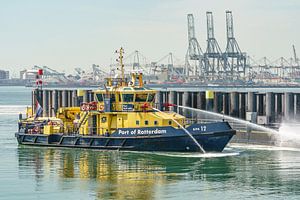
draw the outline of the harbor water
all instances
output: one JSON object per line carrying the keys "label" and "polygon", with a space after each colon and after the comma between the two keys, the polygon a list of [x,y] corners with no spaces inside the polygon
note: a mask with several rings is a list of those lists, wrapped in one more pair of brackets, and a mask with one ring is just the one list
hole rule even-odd
{"label": "harbor water", "polygon": [[26,105],[30,105],[31,99],[31,89],[22,87],[0,87],[0,199],[142,199],[270,199],[300,199],[300,149],[293,149],[261,146],[231,145],[222,153],[216,154],[205,154],[159,153],[103,151],[72,149],[32,147],[18,145],[14,135],[17,129],[18,112],[24,112]]}

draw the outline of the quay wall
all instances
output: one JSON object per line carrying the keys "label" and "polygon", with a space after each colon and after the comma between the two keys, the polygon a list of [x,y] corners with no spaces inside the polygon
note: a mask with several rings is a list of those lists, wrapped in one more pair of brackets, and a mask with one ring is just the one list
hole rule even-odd
{"label": "quay wall", "polygon": [[[155,101],[157,108],[162,110],[167,109],[183,114],[189,118],[195,118],[195,113],[186,109],[175,107],[164,108],[165,103],[167,103],[206,110],[213,112],[231,116],[265,126],[271,126],[274,124],[279,124],[283,121],[300,120],[300,93],[294,92],[247,91],[243,92],[239,91],[217,91],[211,90],[187,91],[176,91],[171,89],[169,90],[159,90],[156,96]],[[92,90],[56,89],[45,89],[43,90],[34,90],[32,93],[32,99],[33,113],[35,113],[35,103],[37,99],[43,108],[43,117],[54,117],[59,107],[65,107],[80,106],[80,103],[94,101]],[[268,134],[249,130],[242,130],[237,133],[232,142],[245,143],[251,143],[274,144],[274,137]]]}

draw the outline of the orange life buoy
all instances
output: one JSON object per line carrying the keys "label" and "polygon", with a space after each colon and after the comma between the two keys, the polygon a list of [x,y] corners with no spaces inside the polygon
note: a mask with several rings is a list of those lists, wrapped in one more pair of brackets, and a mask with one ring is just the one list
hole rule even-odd
{"label": "orange life buoy", "polygon": [[87,106],[84,102],[81,107],[82,112],[83,111],[86,111],[87,110]]}
{"label": "orange life buoy", "polygon": [[104,105],[100,105],[99,108],[100,111],[103,111],[104,109]]}

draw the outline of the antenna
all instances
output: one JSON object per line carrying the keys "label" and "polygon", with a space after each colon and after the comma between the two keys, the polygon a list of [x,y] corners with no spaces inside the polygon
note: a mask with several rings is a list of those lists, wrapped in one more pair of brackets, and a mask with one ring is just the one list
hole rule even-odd
{"label": "antenna", "polygon": [[123,59],[124,49],[121,47],[119,51],[117,50],[116,49],[115,53],[119,53],[119,59],[115,60],[118,61],[121,67],[121,73],[122,85],[125,84],[125,80],[124,69]]}

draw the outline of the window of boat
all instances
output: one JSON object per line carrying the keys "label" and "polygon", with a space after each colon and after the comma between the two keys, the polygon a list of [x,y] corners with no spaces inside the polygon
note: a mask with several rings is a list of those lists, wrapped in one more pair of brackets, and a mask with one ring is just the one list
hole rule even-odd
{"label": "window of boat", "polygon": [[103,95],[101,94],[96,94],[96,95],[98,102],[103,102]]}
{"label": "window of boat", "polygon": [[139,122],[141,121],[137,120],[136,121],[136,125],[139,125]]}
{"label": "window of boat", "polygon": [[154,125],[158,125],[158,121],[155,120],[154,123]]}
{"label": "window of boat", "polygon": [[152,102],[154,100],[155,94],[151,93],[153,94],[150,93],[148,96],[148,102]]}
{"label": "window of boat", "polygon": [[122,95],[123,101],[124,102],[133,102],[134,96],[134,94],[124,94]]}
{"label": "window of boat", "polygon": [[134,90],[138,91],[145,90],[145,88],[134,88]]}
{"label": "window of boat", "polygon": [[148,125],[149,124],[148,120],[145,120],[145,125]]}
{"label": "window of boat", "polygon": [[127,91],[132,90],[132,89],[128,87],[129,88],[123,88],[124,91]]}
{"label": "window of boat", "polygon": [[172,121],[171,120],[167,123],[170,125],[172,125]]}
{"label": "window of boat", "polygon": [[114,80],[113,78],[112,83],[113,86],[117,86],[119,82],[119,80],[115,79]]}
{"label": "window of boat", "polygon": [[136,94],[136,96],[135,101],[138,102],[146,102],[147,98],[147,93],[144,93],[140,94]]}
{"label": "window of boat", "polygon": [[115,94],[111,94],[110,96],[111,100],[111,103],[114,103],[116,99],[115,98]]}

